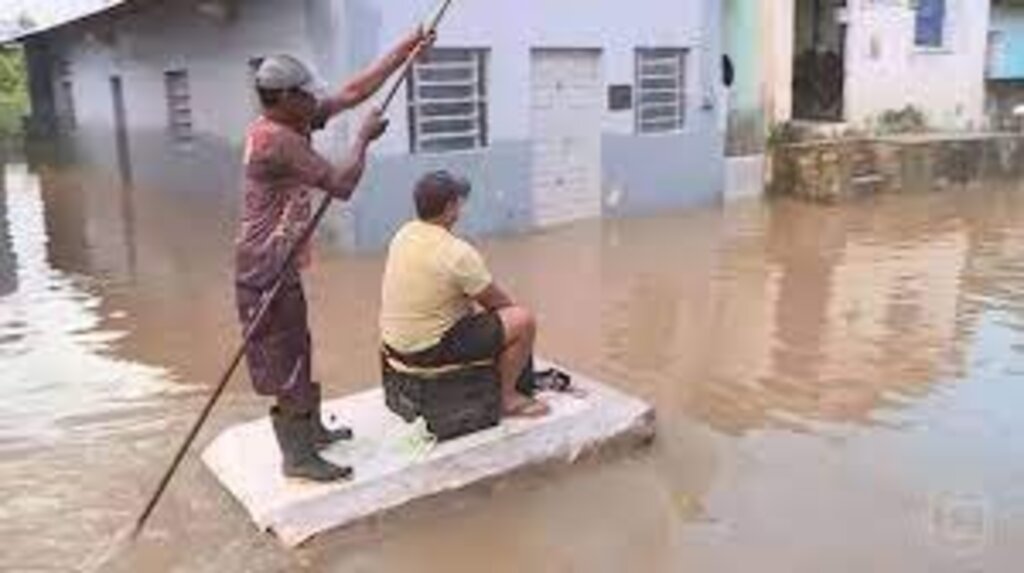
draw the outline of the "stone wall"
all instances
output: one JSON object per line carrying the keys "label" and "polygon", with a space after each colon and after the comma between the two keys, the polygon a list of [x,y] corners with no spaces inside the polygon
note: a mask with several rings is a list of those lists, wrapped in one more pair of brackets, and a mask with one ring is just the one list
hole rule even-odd
{"label": "stone wall", "polygon": [[769,188],[770,194],[791,196],[815,202],[833,203],[875,193],[892,192],[924,192],[966,187],[991,181],[1024,177],[1024,136],[1015,134],[957,135],[933,135],[929,134],[857,139],[842,139],[777,145],[771,155],[771,177]]}

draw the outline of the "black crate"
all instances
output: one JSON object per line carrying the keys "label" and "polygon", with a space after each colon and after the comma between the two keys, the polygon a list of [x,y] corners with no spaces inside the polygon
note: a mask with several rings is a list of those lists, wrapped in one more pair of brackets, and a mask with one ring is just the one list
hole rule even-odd
{"label": "black crate", "polygon": [[441,441],[455,438],[495,426],[499,423],[501,412],[501,398],[497,373],[493,366],[488,365],[468,367],[444,374],[428,377],[398,372],[383,362],[383,385],[387,407],[409,423],[421,416],[425,419],[429,430]]}

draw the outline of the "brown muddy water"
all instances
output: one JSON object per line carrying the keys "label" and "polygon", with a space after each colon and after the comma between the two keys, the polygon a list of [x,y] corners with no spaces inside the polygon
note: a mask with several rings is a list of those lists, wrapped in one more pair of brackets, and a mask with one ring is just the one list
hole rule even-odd
{"label": "brown muddy water", "polygon": [[[143,537],[110,566],[122,571],[735,571],[740,572],[1019,571],[1024,542],[1024,189],[972,189],[954,193],[872,199],[838,208],[753,202],[649,218],[583,223],[535,235],[482,242],[497,275],[541,316],[541,353],[656,403],[660,435],[652,448],[549,474],[517,478],[322,537],[293,552],[261,534],[192,454]],[[233,200],[122,184],[79,168],[26,167],[16,161],[5,164],[0,202],[0,571],[75,570],[132,518],[162,471],[237,339],[229,276]],[[316,372],[333,396],[375,385],[375,319],[381,258],[322,252],[309,280],[317,354]],[[262,414],[266,404],[250,395],[244,376],[237,378],[200,442],[203,446],[220,428]]]}

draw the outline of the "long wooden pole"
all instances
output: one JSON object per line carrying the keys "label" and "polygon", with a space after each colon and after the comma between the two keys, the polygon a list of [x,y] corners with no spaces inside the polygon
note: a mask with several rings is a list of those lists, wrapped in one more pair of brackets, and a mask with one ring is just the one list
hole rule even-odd
{"label": "long wooden pole", "polygon": [[[172,460],[133,526],[130,537],[134,540],[140,534],[191,446],[207,420],[241,361],[257,330],[261,326],[267,315],[270,307],[283,288],[287,271],[294,263],[303,245],[310,239],[326,213],[333,199],[330,195],[326,195],[320,204],[314,216],[304,229],[296,243],[291,246],[287,258],[279,271],[271,290],[263,295],[258,312],[244,333],[243,341],[233,354],[228,365],[193,425],[175,454]],[[404,61],[401,75],[392,85],[380,107],[382,113],[387,110],[401,86],[409,74],[413,63],[421,55],[427,44],[421,41]],[[426,24],[425,30],[429,35],[434,33],[451,4],[454,0],[444,0]]]}

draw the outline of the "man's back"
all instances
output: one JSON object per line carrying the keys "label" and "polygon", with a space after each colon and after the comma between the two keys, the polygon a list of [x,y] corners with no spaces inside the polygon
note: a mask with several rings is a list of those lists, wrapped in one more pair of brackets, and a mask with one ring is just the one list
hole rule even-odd
{"label": "man's back", "polygon": [[492,279],[479,253],[470,245],[439,225],[416,220],[408,223],[396,234],[391,243],[383,280],[380,327],[384,342],[393,349],[403,353],[419,351],[434,345],[460,319],[472,312],[472,298],[490,285]]}

